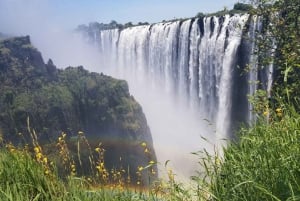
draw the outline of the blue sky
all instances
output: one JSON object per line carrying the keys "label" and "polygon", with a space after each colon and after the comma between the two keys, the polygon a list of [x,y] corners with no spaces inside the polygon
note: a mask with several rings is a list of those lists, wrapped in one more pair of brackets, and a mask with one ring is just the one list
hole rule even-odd
{"label": "blue sky", "polygon": [[85,1],[81,0],[52,0],[50,4],[59,15],[63,16],[67,13],[67,20],[72,21],[75,17],[79,22],[95,21],[108,22],[113,19],[123,23],[131,21],[135,23],[141,21],[157,22],[164,20],[183,17],[189,17],[193,16],[200,11],[203,12],[210,12],[217,11],[224,8],[224,6],[231,8],[237,0],[125,0],[91,0]]}
{"label": "blue sky", "polygon": [[226,6],[228,8],[232,8],[234,4],[237,0],[125,0],[43,0],[0,0],[0,31],[10,27],[10,24],[16,24],[24,23],[28,26],[32,25],[35,23],[58,25],[69,28],[73,28],[80,24],[85,24],[92,21],[95,21],[107,23],[113,20],[121,23],[132,22],[134,23],[146,21],[152,23],[175,18],[181,18],[194,16],[199,12],[204,12],[204,13],[217,11],[222,9]]}

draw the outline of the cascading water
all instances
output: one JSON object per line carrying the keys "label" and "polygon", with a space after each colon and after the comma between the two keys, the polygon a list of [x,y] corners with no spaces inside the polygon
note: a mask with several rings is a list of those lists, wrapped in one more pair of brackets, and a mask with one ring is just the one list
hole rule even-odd
{"label": "cascading water", "polygon": [[[208,144],[201,140],[200,136],[204,137],[214,144],[218,144],[221,140],[230,138],[234,119],[241,115],[247,116],[248,112],[239,114],[235,111],[239,107],[245,111],[249,111],[249,105],[245,97],[249,90],[239,94],[239,84],[249,87],[248,79],[243,80],[238,77],[239,72],[236,68],[239,63],[247,63],[238,58],[243,54],[250,55],[253,48],[246,50],[241,47],[244,31],[249,15],[239,15],[216,17],[206,17],[202,19],[191,19],[133,27],[120,30],[116,29],[97,31],[94,40],[99,48],[103,65],[109,67],[101,70],[113,76],[127,80],[132,94],[141,104],[146,115],[153,137],[154,144],[159,162],[163,163],[167,160],[171,160],[178,171],[190,174],[195,168],[196,163],[190,153],[200,150],[204,147],[208,148]],[[254,79],[257,75],[251,74],[249,79]],[[250,88],[250,94],[255,89]],[[241,79],[244,83],[238,83]]]}
{"label": "cascading water", "polygon": [[[264,68],[258,67],[262,65],[258,63],[261,58],[258,58],[257,53],[255,53],[259,48],[256,42],[258,36],[259,38],[259,34],[262,34],[263,25],[262,22],[262,17],[257,16],[253,16],[249,18],[248,27],[247,31],[244,33],[245,37],[242,45],[245,49],[241,51],[247,58],[243,61],[241,65],[245,67],[245,72],[247,72],[247,77],[246,81],[248,82],[247,91],[247,96],[253,96],[258,89],[262,89],[266,91],[268,98],[272,97],[271,96],[271,90],[273,82],[273,69],[274,67],[272,62],[265,64]],[[253,106],[249,101],[248,104],[248,112],[247,110],[248,116],[243,120],[251,125],[256,119],[256,118]],[[269,51],[267,56],[271,58],[275,56],[270,52]],[[274,46],[272,49],[276,49]]]}

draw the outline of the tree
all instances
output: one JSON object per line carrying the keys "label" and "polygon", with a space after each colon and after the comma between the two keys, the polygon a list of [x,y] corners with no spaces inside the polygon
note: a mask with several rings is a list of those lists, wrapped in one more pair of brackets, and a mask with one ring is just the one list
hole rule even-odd
{"label": "tree", "polygon": [[271,52],[272,57],[261,61],[260,66],[264,66],[269,62],[273,62],[275,66],[275,77],[273,89],[273,92],[279,96],[288,103],[293,105],[300,112],[299,100],[300,102],[300,33],[299,25],[300,21],[300,0],[249,0],[255,7],[254,14],[262,17],[263,28],[257,40],[259,49],[258,54],[263,56],[267,52]]}
{"label": "tree", "polygon": [[124,24],[124,28],[132,27],[133,26],[132,22],[127,22],[129,23]]}
{"label": "tree", "polygon": [[199,18],[204,18],[205,16],[205,14],[201,12],[197,13],[196,17]]}
{"label": "tree", "polygon": [[149,25],[149,23],[147,22],[138,22],[138,24],[139,26],[144,25]]}
{"label": "tree", "polygon": [[254,8],[249,4],[240,3],[236,3],[236,5],[235,3],[233,8],[234,10],[245,11],[249,11]]}
{"label": "tree", "polygon": [[113,20],[108,24],[113,28],[117,28],[118,24],[115,20]]}

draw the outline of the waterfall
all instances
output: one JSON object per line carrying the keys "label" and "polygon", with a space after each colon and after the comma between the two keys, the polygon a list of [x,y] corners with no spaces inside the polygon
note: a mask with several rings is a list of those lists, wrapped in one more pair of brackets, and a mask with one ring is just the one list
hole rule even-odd
{"label": "waterfall", "polygon": [[[246,35],[254,38],[257,21],[250,18],[248,14],[237,15],[227,15],[220,17],[215,16],[165,22],[149,25],[137,26],[124,29],[102,30],[96,33],[94,40],[98,47],[103,65],[109,67],[104,72],[119,78],[127,80],[132,94],[141,104],[146,115],[153,136],[154,144],[158,158],[162,163],[166,160],[177,160],[179,165],[186,165],[182,169],[186,171],[190,158],[190,152],[197,151],[206,146],[201,140],[200,135],[216,144],[223,139],[231,139],[234,122],[239,116],[246,120],[252,119],[249,112],[250,106],[247,100],[247,94],[255,92],[256,86],[249,84],[249,80],[256,80],[258,74],[254,70],[249,72],[247,78],[240,78],[239,75],[243,69],[239,69],[238,65],[244,65],[251,60],[255,59],[252,55],[254,48],[253,42],[247,42],[247,49],[243,44],[246,29]],[[244,29],[248,23],[250,28]],[[177,153],[182,151],[182,156]]]}
{"label": "waterfall", "polygon": [[[248,94],[252,97],[257,89],[257,83],[256,83],[258,79],[257,68],[257,57],[255,54],[251,54],[250,56],[249,54],[250,59],[249,68],[249,76],[248,80],[249,80]],[[248,45],[251,50],[251,52],[255,52],[255,48],[257,48],[254,42],[256,37],[256,32],[261,30],[261,24],[259,18],[260,17],[254,16],[251,20],[250,26],[248,34],[249,40],[249,45]],[[251,103],[249,101],[248,105],[249,109],[248,116],[248,121],[250,122],[255,120],[254,113],[252,112],[254,108],[253,107]]]}

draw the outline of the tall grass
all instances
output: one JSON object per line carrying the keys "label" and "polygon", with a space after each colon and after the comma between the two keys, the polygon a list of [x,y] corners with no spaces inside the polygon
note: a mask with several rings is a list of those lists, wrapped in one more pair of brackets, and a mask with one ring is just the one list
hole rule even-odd
{"label": "tall grass", "polygon": [[[65,135],[60,136],[57,144],[58,154],[65,162],[59,167],[67,170],[65,177],[59,177],[57,173],[56,168],[37,141],[33,140],[33,147],[15,147],[11,144],[1,144],[7,146],[0,151],[0,200],[7,201],[23,201],[28,200],[37,201],[48,200],[67,201],[71,200],[90,201],[98,200],[109,201],[190,201],[194,200],[201,201],[213,200],[224,201],[237,201],[242,200],[253,201],[262,200],[281,201],[300,200],[300,116],[293,109],[281,107],[271,111],[268,107],[266,112],[262,111],[262,117],[252,128],[241,128],[238,134],[239,138],[224,148],[222,158],[216,153],[212,155],[204,150],[198,153],[200,167],[198,176],[192,177],[191,186],[176,181],[176,174],[166,167],[167,179],[157,181],[145,189],[139,185],[134,186],[126,185],[121,177],[113,180],[117,183],[107,183],[104,176],[109,174],[118,175],[118,171],[114,171],[105,169],[104,153],[100,145],[93,150],[90,147],[90,152],[96,152],[96,157],[89,162],[95,173],[94,177],[77,175],[77,167],[68,151]],[[139,167],[136,173],[147,172],[152,165],[152,161],[148,167]]]}
{"label": "tall grass", "polygon": [[201,184],[206,183],[209,187],[209,196],[214,200],[230,201],[241,200],[253,201],[262,200],[272,200],[276,201],[283,200],[300,200],[300,115],[294,112],[290,109],[284,113],[281,108],[277,108],[273,113],[268,114],[268,120],[263,119],[259,120],[255,126],[251,128],[244,128],[239,131],[239,140],[230,144],[224,151],[224,155],[221,161],[218,158],[207,155],[207,157],[203,158],[201,163],[206,171],[205,174],[209,179],[201,180]]}
{"label": "tall grass", "polygon": [[14,201],[23,200],[59,200],[62,196],[65,188],[62,182],[59,182],[55,175],[46,175],[44,168],[39,164],[34,161],[28,153],[22,152],[14,152],[0,151],[0,200]]}
{"label": "tall grass", "polygon": [[87,180],[82,177],[74,177],[70,176],[66,182],[62,180],[54,173],[49,174],[45,171],[44,167],[31,157],[28,153],[15,150],[12,153],[1,149],[0,154],[0,201],[69,201],[73,200],[84,201],[119,201],[134,200],[138,201],[145,200],[158,200],[148,193],[143,193],[137,189],[133,190],[126,189],[122,190],[112,188],[106,189],[104,188],[90,189]]}
{"label": "tall grass", "polygon": [[[173,172],[169,170],[169,180],[163,181],[161,180],[157,181],[150,187],[143,186],[138,183],[134,185],[123,182],[127,178],[123,178],[122,170],[114,169],[109,170],[105,168],[104,153],[104,149],[99,145],[93,150],[89,147],[90,153],[90,164],[95,173],[91,175],[77,175],[77,171],[79,164],[74,163],[73,156],[69,150],[66,140],[66,134],[63,133],[59,138],[56,146],[58,154],[54,157],[47,154],[48,144],[46,147],[39,144],[34,131],[30,131],[32,139],[32,145],[19,146],[15,147],[12,143],[0,141],[0,200],[6,201],[51,200],[67,201],[71,200],[90,201],[96,200],[119,201],[133,200],[140,201],[146,200],[155,201],[187,200],[185,198],[189,196],[180,184],[175,181]],[[137,173],[140,176],[144,170],[148,172],[155,163],[154,161],[150,161],[146,167],[139,166]],[[146,142],[141,145],[146,148]],[[58,167],[52,159],[58,163]],[[95,151],[96,157],[92,156]],[[62,169],[58,172],[57,168]],[[150,170],[150,174],[154,173]]]}

